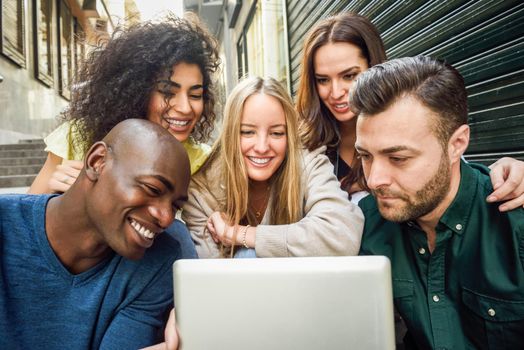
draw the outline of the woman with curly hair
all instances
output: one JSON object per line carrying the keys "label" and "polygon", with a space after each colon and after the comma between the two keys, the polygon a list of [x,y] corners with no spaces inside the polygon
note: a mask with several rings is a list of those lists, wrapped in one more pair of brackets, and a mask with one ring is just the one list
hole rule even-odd
{"label": "woman with curly hair", "polygon": [[[383,42],[377,29],[367,18],[353,13],[342,13],[322,19],[312,28],[304,42],[300,81],[297,93],[296,107],[299,114],[301,135],[305,147],[311,151],[321,146],[327,146],[327,154],[333,165],[336,176],[341,182],[341,187],[349,193],[352,201],[356,202],[367,194],[367,188],[360,162],[354,146],[356,139],[356,117],[348,103],[350,90],[359,75],[370,67],[383,62],[387,59]],[[509,200],[500,206],[501,211],[509,210],[524,204],[524,163],[511,158],[502,158],[491,166],[492,170],[490,174],[495,190],[488,201]]]}
{"label": "woman with curly hair", "polygon": [[358,253],[363,226],[363,215],[359,208],[348,201],[332,171],[328,158],[324,155],[325,147],[309,152],[304,150],[298,134],[297,113],[287,92],[275,79],[253,77],[240,82],[232,91],[226,102],[222,132],[207,162],[192,178],[187,200],[182,213],[195,242],[200,258],[221,257],[255,257],[354,255]]}
{"label": "woman with curly hair", "polygon": [[29,193],[65,192],[75,180],[83,164],[81,160],[89,147],[95,142],[101,140],[117,123],[130,118],[144,118],[161,125],[183,144],[190,157],[192,174],[200,167],[209,154],[209,147],[203,143],[209,138],[215,122],[213,83],[212,76],[219,66],[219,61],[216,41],[200,23],[196,17],[189,14],[184,18],[170,16],[157,23],[149,22],[137,24],[126,29],[118,29],[104,47],[96,49],[91,53],[78,73],[70,105],[61,115],[66,122],[46,138],[48,157],[43,167],[30,188]]}

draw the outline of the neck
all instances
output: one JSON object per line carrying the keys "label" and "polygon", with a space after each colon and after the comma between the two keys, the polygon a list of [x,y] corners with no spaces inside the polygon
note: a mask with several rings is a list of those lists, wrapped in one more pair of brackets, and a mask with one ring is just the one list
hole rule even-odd
{"label": "neck", "polygon": [[268,181],[250,181],[249,184],[249,194],[252,196],[257,196],[257,195],[269,192],[269,190],[270,186]]}
{"label": "neck", "polygon": [[266,181],[264,182],[251,182],[249,188],[249,205],[255,216],[257,222],[260,223],[263,217],[267,207],[269,199],[270,193],[270,184]]}
{"label": "neck", "polygon": [[415,220],[418,224],[427,235],[428,245],[430,252],[433,252],[436,242],[436,227],[440,219],[456,197],[460,184],[461,175],[460,174],[460,161],[452,165],[451,174],[450,185],[448,193],[435,209],[423,216]]}
{"label": "neck", "polygon": [[338,123],[340,136],[340,140],[338,148],[339,155],[348,165],[352,165],[355,152],[356,132],[356,117],[346,122]]}
{"label": "neck", "polygon": [[76,196],[77,188],[74,184],[66,193],[61,196],[52,198],[48,203],[46,210],[46,221],[45,228],[50,245],[54,252],[61,262],[71,273],[76,274],[83,272],[94,266],[108,256],[111,252],[106,243],[102,240],[97,231],[88,217],[83,197]]}

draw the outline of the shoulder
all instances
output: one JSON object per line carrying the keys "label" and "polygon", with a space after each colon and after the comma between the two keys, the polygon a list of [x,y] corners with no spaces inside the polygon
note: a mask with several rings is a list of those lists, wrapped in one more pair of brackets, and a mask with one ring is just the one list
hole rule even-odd
{"label": "shoulder", "polygon": [[307,165],[307,161],[310,161],[316,159],[324,159],[324,158],[328,159],[326,155],[327,146],[322,146],[310,151],[306,149],[302,149],[301,153],[304,161]]}
{"label": "shoulder", "polygon": [[3,221],[7,216],[16,216],[20,212],[29,210],[32,211],[35,205],[45,207],[46,202],[52,195],[47,194],[43,195],[21,194],[7,194],[3,195],[0,195],[0,213]]}
{"label": "shoulder", "polygon": [[74,146],[80,138],[78,131],[74,128],[70,122],[66,121],[60,125],[47,136],[44,139],[46,146],[45,151],[54,153],[56,155],[64,159],[82,160],[83,156],[82,152]]}
{"label": "shoulder", "polygon": [[[326,149],[325,145],[318,148],[310,151],[306,149],[302,149],[300,153],[301,163],[302,168],[306,173],[310,173],[316,169],[331,165],[331,163],[325,153]],[[325,174],[334,173],[333,169],[331,172],[327,172]]]}
{"label": "shoulder", "polygon": [[377,203],[375,199],[372,195],[368,195],[359,201],[358,205],[361,209],[364,215],[365,219],[365,227],[364,232],[367,232],[366,227],[374,227],[379,224],[385,221],[382,217],[378,208]]}
{"label": "shoulder", "polygon": [[205,163],[191,178],[190,185],[190,189],[194,189],[197,188],[201,191],[205,191],[214,192],[219,188],[221,188],[221,176],[222,168],[215,155],[208,158]]}
{"label": "shoulder", "polygon": [[[478,164],[467,163],[462,165],[468,168],[470,173],[478,178],[478,182],[477,195],[475,200],[476,214],[485,225],[494,225],[486,231],[486,236],[492,239],[502,239],[499,237],[509,237],[508,243],[517,242],[517,249],[521,262],[524,267],[524,208],[520,206],[510,211],[502,212],[498,210],[498,203],[486,203],[485,198],[494,191],[489,176],[489,168]],[[493,234],[497,229],[505,231],[510,235],[506,236],[501,232]]]}
{"label": "shoulder", "polygon": [[192,140],[193,139],[188,139],[182,143],[189,157],[191,170],[191,174],[195,174],[202,166],[205,162],[209,156],[211,151],[211,147],[204,143],[198,143]]}
{"label": "shoulder", "polygon": [[[22,241],[32,242],[29,244],[33,247],[38,245],[40,241],[35,241],[35,237],[39,237],[45,235],[45,218],[46,206],[48,199],[55,195],[0,195],[0,235],[6,245],[8,241],[15,244],[14,250],[22,249],[23,244],[19,244]],[[29,240],[26,240],[29,236]]]}
{"label": "shoulder", "polygon": [[360,200],[358,204],[364,215],[364,229],[362,238],[360,254],[363,255],[389,255],[389,248],[393,242],[390,241],[400,239],[400,224],[385,220],[381,215],[375,199],[372,195],[369,195]]}

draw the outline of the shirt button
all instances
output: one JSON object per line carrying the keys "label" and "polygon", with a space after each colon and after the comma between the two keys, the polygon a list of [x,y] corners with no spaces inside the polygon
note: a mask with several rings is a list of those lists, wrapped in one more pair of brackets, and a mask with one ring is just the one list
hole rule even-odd
{"label": "shirt button", "polygon": [[489,316],[494,317],[496,314],[495,310],[493,308],[489,308],[488,311]]}
{"label": "shirt button", "polygon": [[463,226],[461,224],[457,224],[456,227],[456,229],[460,231],[461,229],[462,231]]}
{"label": "shirt button", "polygon": [[425,249],[424,248],[420,248],[418,251],[420,255],[421,253],[421,255],[425,254]]}
{"label": "shirt button", "polygon": [[438,295],[434,295],[432,298],[434,302],[439,302],[440,299]]}

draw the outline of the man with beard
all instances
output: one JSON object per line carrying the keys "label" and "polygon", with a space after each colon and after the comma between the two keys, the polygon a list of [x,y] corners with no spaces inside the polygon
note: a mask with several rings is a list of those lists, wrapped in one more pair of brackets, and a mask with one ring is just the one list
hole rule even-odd
{"label": "man with beard", "polygon": [[81,173],[69,190],[62,195],[0,195],[0,349],[134,349],[153,344],[163,329],[165,317],[172,306],[172,264],[181,254],[180,246],[175,239],[167,234],[161,234],[174,220],[176,212],[187,198],[189,179],[189,161],[183,146],[169,133],[160,126],[141,119],[129,119],[116,125],[103,140],[94,144],[86,155]]}
{"label": "man with beard", "polygon": [[373,67],[359,77],[350,102],[354,110],[358,112],[356,148],[361,158],[367,184],[372,195],[360,202],[366,218],[361,250],[362,255],[385,255],[391,259],[395,305],[409,328],[404,344],[409,348],[434,349],[524,349],[524,209],[501,213],[494,204],[484,201],[493,187],[484,169],[474,168],[460,159],[468,146],[470,130],[467,124],[467,97],[462,76],[451,65],[426,57],[420,57],[396,59]]}

